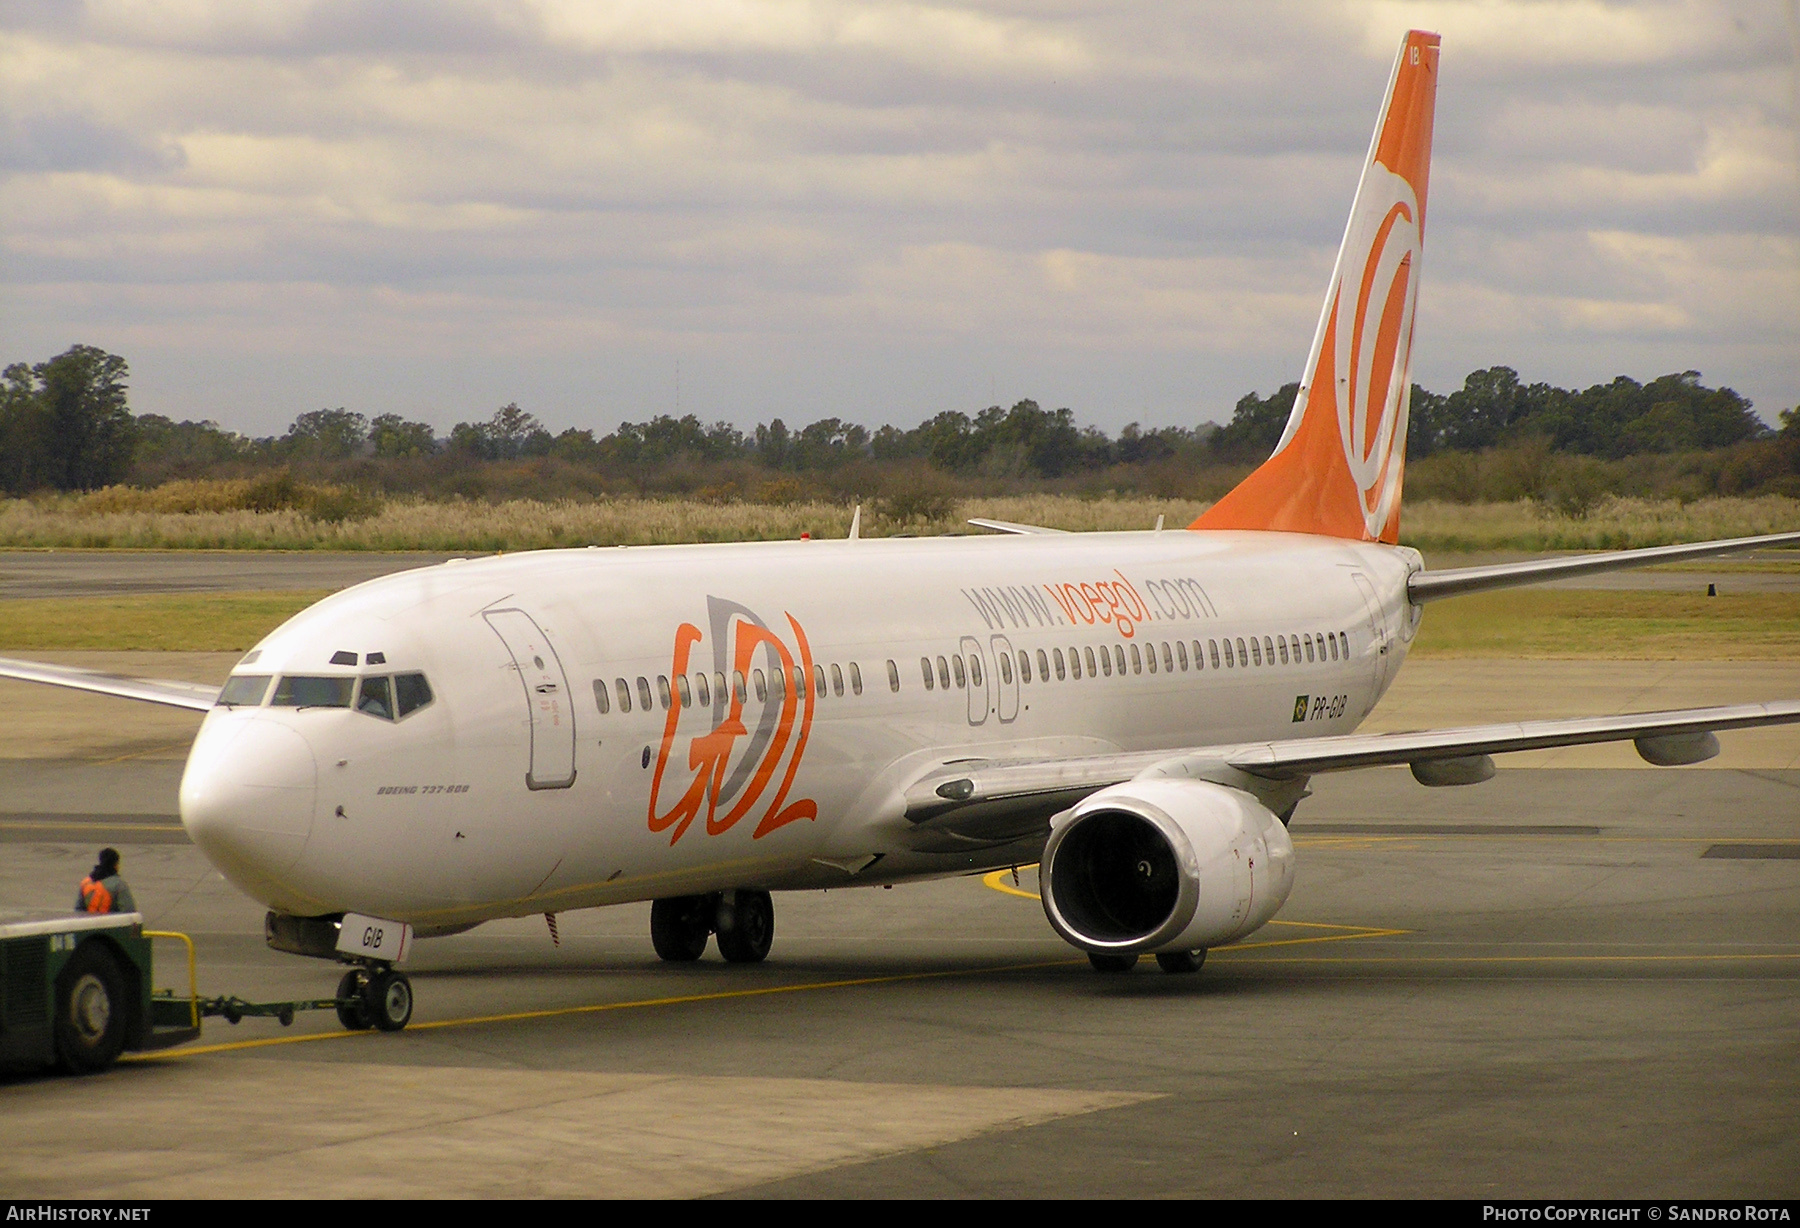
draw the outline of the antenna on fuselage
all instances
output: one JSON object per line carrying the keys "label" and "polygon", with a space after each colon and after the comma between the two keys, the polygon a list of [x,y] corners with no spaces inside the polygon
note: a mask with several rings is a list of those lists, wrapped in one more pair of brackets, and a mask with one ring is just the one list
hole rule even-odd
{"label": "antenna on fuselage", "polygon": [[861,508],[859,503],[855,508],[848,535],[848,540],[859,540],[860,536],[860,516]]}

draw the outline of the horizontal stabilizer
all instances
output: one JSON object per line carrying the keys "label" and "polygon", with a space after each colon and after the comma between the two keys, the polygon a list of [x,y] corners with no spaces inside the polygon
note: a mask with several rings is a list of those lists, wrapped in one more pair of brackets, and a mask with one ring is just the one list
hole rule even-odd
{"label": "horizontal stabilizer", "polygon": [[100,694],[204,712],[216,705],[221,687],[181,681],[133,679],[82,669],[0,657],[0,678],[64,687]]}
{"label": "horizontal stabilizer", "polygon": [[1788,533],[1564,557],[1546,558],[1504,564],[1416,573],[1408,581],[1408,596],[1414,604],[1481,591],[1534,584],[1568,577],[1670,563],[1765,547],[1800,546],[1800,533]]}
{"label": "horizontal stabilizer", "polygon": [[984,518],[971,518],[966,522],[974,526],[1006,534],[1027,535],[1064,534],[1064,530]]}

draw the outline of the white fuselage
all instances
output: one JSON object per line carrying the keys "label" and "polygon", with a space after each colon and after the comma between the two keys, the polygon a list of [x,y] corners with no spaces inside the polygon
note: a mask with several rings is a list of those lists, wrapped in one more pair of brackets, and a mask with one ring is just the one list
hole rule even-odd
{"label": "white fuselage", "polygon": [[827,541],[537,552],[444,564],[367,582],[323,601],[275,630],[233,676],[382,677],[423,673],[432,699],[396,721],[349,707],[270,706],[217,707],[204,721],[182,784],[182,816],[197,844],[243,889],[276,910],[308,916],[350,911],[409,921],[428,934],[495,918],[742,887],[798,889],[892,882],[1032,861],[1043,836],[936,846],[910,832],[902,794],[914,779],[953,760],[1053,758],[1349,733],[1374,706],[1401,662],[1418,620],[1404,587],[1420,560],[1412,550],[1293,533],[1176,532]]}

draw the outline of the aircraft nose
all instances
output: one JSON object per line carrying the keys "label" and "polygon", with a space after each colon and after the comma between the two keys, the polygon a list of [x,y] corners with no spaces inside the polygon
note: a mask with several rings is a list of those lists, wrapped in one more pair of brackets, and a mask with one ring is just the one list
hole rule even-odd
{"label": "aircraft nose", "polygon": [[317,786],[317,762],[305,736],[285,724],[258,717],[219,713],[203,727],[191,751],[180,789],[181,821],[198,848],[228,877],[258,899],[278,894],[281,876],[297,863],[311,833]]}

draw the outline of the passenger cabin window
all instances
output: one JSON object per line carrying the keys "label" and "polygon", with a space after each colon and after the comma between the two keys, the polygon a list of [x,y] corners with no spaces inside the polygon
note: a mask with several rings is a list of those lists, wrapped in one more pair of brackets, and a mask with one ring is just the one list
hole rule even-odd
{"label": "passenger cabin window", "polygon": [[216,702],[220,706],[259,706],[268,689],[272,675],[236,675],[229,678]]}
{"label": "passenger cabin window", "polygon": [[1253,663],[1259,667],[1264,663],[1261,647],[1256,636],[1251,636],[1250,641]]}
{"label": "passenger cabin window", "polygon": [[972,686],[983,686],[983,668],[982,657],[977,653],[971,653],[969,657],[970,680]]}
{"label": "passenger cabin window", "polygon": [[349,708],[356,681],[355,677],[328,677],[283,675],[277,684],[271,702],[272,706],[303,708],[311,707]]}
{"label": "passenger cabin window", "polygon": [[[921,657],[920,661],[924,687],[928,692],[933,690],[935,686],[935,680],[931,662],[928,657]],[[896,684],[895,689],[898,689]]]}
{"label": "passenger cabin window", "polygon": [[830,666],[830,675],[833,694],[837,697],[843,697],[845,689],[843,672],[838,664],[834,663]]}
{"label": "passenger cabin window", "polygon": [[740,705],[748,701],[748,695],[745,677],[741,671],[733,671],[732,678],[732,693],[735,700]]}
{"label": "passenger cabin window", "polygon": [[603,679],[594,679],[593,686],[595,700],[598,712],[603,715],[610,712],[610,700],[607,685]]}
{"label": "passenger cabin window", "polygon": [[393,680],[397,714],[397,719],[402,719],[433,702],[433,693],[423,673],[408,673],[395,676]]}
{"label": "passenger cabin window", "polygon": [[693,696],[687,676],[685,674],[676,676],[675,683],[681,707],[685,709],[693,707]]}
{"label": "passenger cabin window", "polygon": [[1189,669],[1189,660],[1186,642],[1176,640],[1175,647],[1180,670],[1186,673]]}
{"label": "passenger cabin window", "polygon": [[769,678],[770,692],[780,697],[785,701],[788,695],[788,683],[786,675],[781,665],[774,665],[770,671]]}
{"label": "passenger cabin window", "polygon": [[863,685],[860,670],[857,663],[853,662],[849,664],[849,676],[853,695],[860,696],[863,692]]}
{"label": "passenger cabin window", "polygon": [[1276,663],[1276,657],[1274,643],[1270,637],[1264,636],[1262,641],[1264,650],[1264,656],[1267,663],[1272,666]]}
{"label": "passenger cabin window", "polygon": [[824,667],[816,663],[813,667],[814,681],[814,688],[817,696],[822,698],[826,695],[827,682]]}
{"label": "passenger cabin window", "polygon": [[1069,653],[1070,665],[1070,672],[1072,680],[1079,680],[1083,677],[1080,650],[1072,646]]}
{"label": "passenger cabin window", "polygon": [[[1036,652],[1038,676],[1047,683],[1050,679],[1050,670],[1048,658],[1046,651],[1040,648]],[[1062,665],[1059,658],[1057,665],[1057,677],[1062,678]]]}
{"label": "passenger cabin window", "polygon": [[694,674],[694,682],[696,697],[700,706],[704,708],[712,706],[711,691],[708,675],[703,672]]}
{"label": "passenger cabin window", "polygon": [[962,655],[959,653],[951,658],[955,683],[958,689],[963,689],[967,684],[967,677]]}
{"label": "passenger cabin window", "polygon": [[1246,650],[1244,638],[1238,636],[1235,641],[1236,645],[1239,666],[1247,668],[1251,664],[1251,659]]}
{"label": "passenger cabin window", "polygon": [[632,709],[632,698],[629,684],[626,679],[621,677],[616,679],[615,687],[619,708],[622,713],[630,713]]}
{"label": "passenger cabin window", "polygon": [[942,689],[948,690],[951,684],[949,667],[946,659],[942,654],[936,657],[937,675]]}
{"label": "passenger cabin window", "polygon": [[889,683],[891,692],[898,693],[900,689],[900,677],[897,664],[890,658],[886,663]]}
{"label": "passenger cabin window", "polygon": [[671,692],[668,677],[661,675],[657,675],[657,690],[662,709],[666,711],[671,707]]}
{"label": "passenger cabin window", "polygon": [[[1171,655],[1171,649],[1168,642],[1163,642],[1161,646],[1162,658],[1164,668],[1164,672],[1173,672],[1174,667]],[[1185,670],[1185,656],[1183,659],[1183,667]]]}
{"label": "passenger cabin window", "polygon": [[1019,675],[1023,683],[1030,683],[1033,677],[1032,672],[1031,656],[1028,650],[1018,650],[1018,659]]}
{"label": "passenger cabin window", "polygon": [[649,711],[653,705],[648,681],[645,676],[638,676],[636,682],[639,705],[644,711]]}
{"label": "passenger cabin window", "polygon": [[767,702],[769,694],[766,675],[762,669],[753,669],[752,674],[752,681],[753,691],[758,702]]}
{"label": "passenger cabin window", "polygon": [[1217,670],[1220,666],[1220,654],[1218,641],[1214,639],[1209,639],[1208,643],[1211,668]]}
{"label": "passenger cabin window", "polygon": [[366,714],[390,721],[395,720],[391,680],[384,676],[362,678],[355,709]]}
{"label": "passenger cabin window", "polygon": [[1057,680],[1064,680],[1066,675],[1064,658],[1062,649],[1058,648],[1054,650],[1055,673]]}
{"label": "passenger cabin window", "polygon": [[1000,653],[997,657],[1002,683],[1006,685],[1012,685],[1014,678],[1011,656],[1007,653]]}

